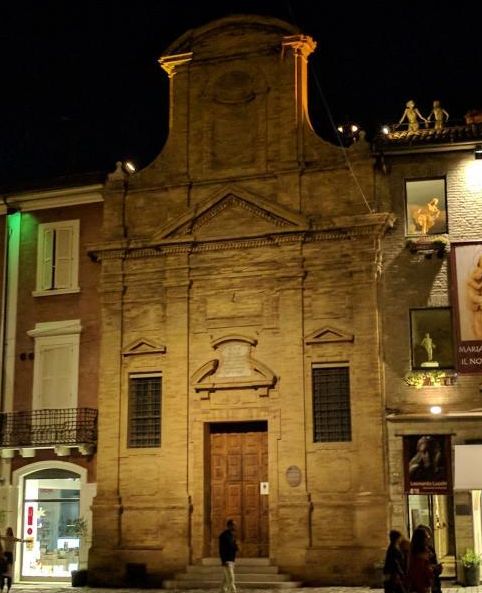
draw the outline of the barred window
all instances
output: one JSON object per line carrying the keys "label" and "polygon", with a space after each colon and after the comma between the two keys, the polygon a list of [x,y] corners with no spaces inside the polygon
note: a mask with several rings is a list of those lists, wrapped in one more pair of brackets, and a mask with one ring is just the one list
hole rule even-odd
{"label": "barred window", "polygon": [[161,440],[161,402],[162,380],[161,375],[152,375],[137,375],[129,377],[128,436],[128,447],[136,448],[149,447],[159,447]]}
{"label": "barred window", "polygon": [[338,367],[316,367],[312,368],[313,410],[313,436],[314,442],[332,442],[351,441],[351,421],[350,398],[349,369],[348,365]]}

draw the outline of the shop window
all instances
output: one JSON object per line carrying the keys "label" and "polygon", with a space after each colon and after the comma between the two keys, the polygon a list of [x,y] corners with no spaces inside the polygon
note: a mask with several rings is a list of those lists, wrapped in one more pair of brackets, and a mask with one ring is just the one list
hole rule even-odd
{"label": "shop window", "polygon": [[451,308],[447,307],[439,307],[435,308],[426,308],[412,309],[410,313],[411,339],[412,369],[416,370],[435,371],[439,369],[453,369],[454,361],[452,323]]}
{"label": "shop window", "polygon": [[21,575],[24,580],[70,580],[72,571],[79,568],[79,552],[81,544],[81,535],[76,527],[81,519],[79,515],[80,495],[80,477],[75,473],[56,469],[39,471],[26,476],[24,483],[23,512],[23,529],[22,538],[26,542],[22,544]]}
{"label": "shop window", "polygon": [[446,189],[446,183],[445,178],[433,178],[435,179],[411,180],[407,180],[405,185],[406,203],[406,232],[408,236],[424,236],[448,233],[447,216]]}
{"label": "shop window", "polygon": [[313,442],[332,442],[351,441],[351,418],[349,369],[347,365],[332,367],[320,366],[312,367],[313,422]]}
{"label": "shop window", "polygon": [[79,226],[79,220],[72,220],[52,223],[40,224],[38,230],[37,263],[37,279],[35,296],[73,292],[78,292]]}
{"label": "shop window", "polygon": [[128,427],[128,447],[136,448],[149,447],[159,447],[161,442],[161,409],[162,379],[160,374],[143,374],[141,375],[131,375],[129,379]]}

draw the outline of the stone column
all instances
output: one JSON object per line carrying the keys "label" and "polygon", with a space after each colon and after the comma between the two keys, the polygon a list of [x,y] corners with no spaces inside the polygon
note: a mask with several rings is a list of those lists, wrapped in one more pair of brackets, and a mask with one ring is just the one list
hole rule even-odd
{"label": "stone column", "polygon": [[123,571],[123,567],[117,565],[112,551],[120,546],[120,517],[122,510],[119,488],[118,462],[119,458],[121,377],[122,325],[123,305],[123,260],[119,258],[102,261],[101,288],[101,336],[100,367],[98,405],[99,420],[98,426],[97,467],[98,485],[97,494],[93,501],[93,543],[89,556],[89,570],[95,582],[107,582],[113,573]]}

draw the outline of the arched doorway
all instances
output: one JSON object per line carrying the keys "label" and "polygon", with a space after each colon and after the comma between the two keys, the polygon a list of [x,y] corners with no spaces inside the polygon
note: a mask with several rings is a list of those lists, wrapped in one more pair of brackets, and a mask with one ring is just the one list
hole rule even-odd
{"label": "arched doorway", "polygon": [[50,463],[39,462],[18,470],[15,481],[18,486],[18,509],[17,536],[27,541],[19,546],[19,556],[15,564],[15,577],[22,581],[70,581],[72,570],[77,570],[85,553],[85,543],[90,523],[90,516],[86,516],[85,488],[86,484],[86,470],[74,464],[57,462]]}

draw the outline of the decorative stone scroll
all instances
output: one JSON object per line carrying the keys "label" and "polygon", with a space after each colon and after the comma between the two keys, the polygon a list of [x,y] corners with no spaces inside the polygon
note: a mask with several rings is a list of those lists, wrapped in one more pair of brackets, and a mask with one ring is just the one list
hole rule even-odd
{"label": "decorative stone scroll", "polygon": [[239,335],[228,335],[212,342],[212,346],[219,353],[219,358],[209,361],[196,371],[192,377],[192,384],[197,392],[205,392],[207,398],[210,393],[218,390],[241,389],[258,389],[260,397],[269,395],[269,390],[274,387],[276,380],[274,373],[266,366],[251,356],[252,349],[256,346],[257,340]]}

